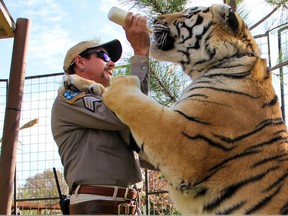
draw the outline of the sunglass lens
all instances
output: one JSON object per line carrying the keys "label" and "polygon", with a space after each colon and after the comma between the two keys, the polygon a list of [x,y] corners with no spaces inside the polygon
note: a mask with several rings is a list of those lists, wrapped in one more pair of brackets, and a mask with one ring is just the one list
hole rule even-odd
{"label": "sunglass lens", "polygon": [[109,62],[111,59],[107,53],[103,52],[102,51],[102,56],[104,61],[107,62]]}

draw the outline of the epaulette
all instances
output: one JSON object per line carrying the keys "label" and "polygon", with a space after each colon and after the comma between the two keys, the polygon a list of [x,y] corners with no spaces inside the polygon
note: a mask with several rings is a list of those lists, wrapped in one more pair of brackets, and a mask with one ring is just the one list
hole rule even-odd
{"label": "epaulette", "polygon": [[70,104],[71,104],[78,100],[79,99],[84,97],[85,96],[85,92],[73,92],[69,90],[63,89],[60,91],[59,91],[58,95],[63,99]]}

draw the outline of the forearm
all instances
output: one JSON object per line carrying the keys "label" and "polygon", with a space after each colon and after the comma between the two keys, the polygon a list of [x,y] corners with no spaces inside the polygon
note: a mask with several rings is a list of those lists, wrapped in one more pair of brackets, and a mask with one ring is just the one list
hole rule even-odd
{"label": "forearm", "polygon": [[140,79],[141,85],[141,90],[144,94],[148,95],[149,88],[148,86],[149,80],[148,80],[149,62],[149,57],[145,56],[134,55],[130,60],[131,64],[131,75],[136,75]]}

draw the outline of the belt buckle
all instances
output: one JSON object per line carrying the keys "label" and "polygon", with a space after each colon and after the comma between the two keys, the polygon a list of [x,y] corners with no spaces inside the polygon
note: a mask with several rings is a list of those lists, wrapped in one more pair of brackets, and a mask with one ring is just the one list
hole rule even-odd
{"label": "belt buckle", "polygon": [[121,207],[124,207],[125,209],[125,213],[122,215],[128,215],[129,213],[129,207],[128,203],[121,203],[119,204],[118,205],[118,215],[121,215]]}

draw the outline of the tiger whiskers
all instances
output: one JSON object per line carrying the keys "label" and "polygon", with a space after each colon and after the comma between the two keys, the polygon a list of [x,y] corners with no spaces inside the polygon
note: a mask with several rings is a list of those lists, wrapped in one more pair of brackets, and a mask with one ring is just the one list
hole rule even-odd
{"label": "tiger whiskers", "polygon": [[156,37],[155,36],[155,41],[157,45],[163,45],[167,38],[167,35],[169,34],[165,33],[160,35]]}
{"label": "tiger whiskers", "polygon": [[167,39],[167,38],[169,31],[169,27],[166,26],[162,24],[159,24],[154,26],[154,32],[155,38],[154,36],[155,44],[159,45],[163,45]]}
{"label": "tiger whiskers", "polygon": [[158,23],[154,25],[154,32],[156,32],[169,31],[169,27],[163,24],[159,23]]}

